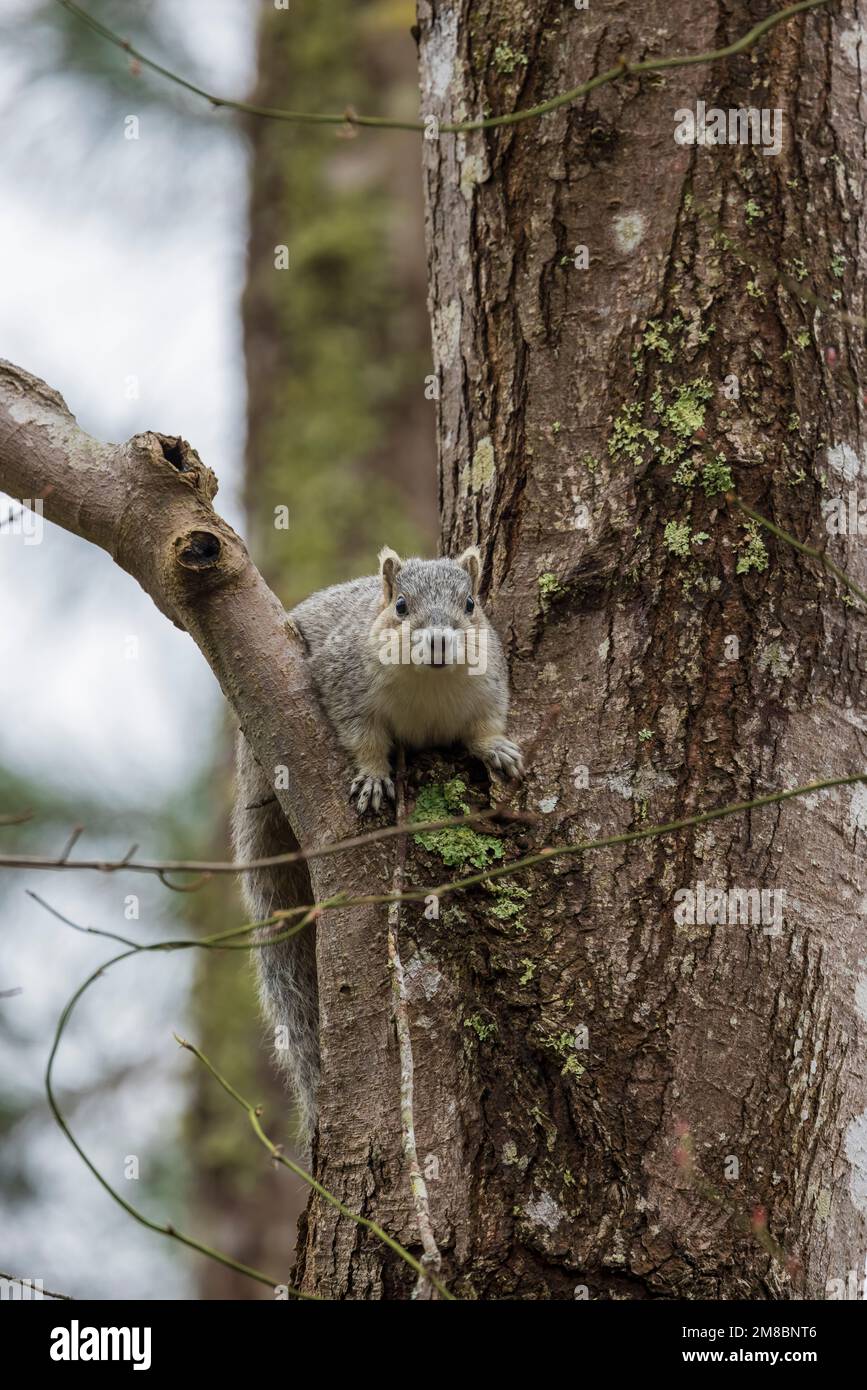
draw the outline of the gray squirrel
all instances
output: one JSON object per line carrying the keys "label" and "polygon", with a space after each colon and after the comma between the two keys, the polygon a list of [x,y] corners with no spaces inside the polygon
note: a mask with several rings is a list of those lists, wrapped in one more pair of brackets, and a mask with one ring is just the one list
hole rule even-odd
{"label": "gray squirrel", "polygon": [[[315,687],[340,742],[354,760],[355,773],[349,792],[361,816],[395,797],[390,758],[397,744],[414,750],[460,742],[486,765],[492,778],[509,781],[522,775],[521,752],[505,733],[508,705],[508,673],[501,645],[477,599],[482,565],[477,547],[470,547],[457,559],[403,560],[387,546],[379,554],[380,573],[318,591],[286,615],[303,641]],[[264,1015],[281,1034],[276,1056],[288,1074],[298,1099],[301,1137],[309,1144],[316,1122],[316,1094],[319,1076],[319,1024],[314,931],[312,926],[274,947],[255,951]],[[296,849],[297,843],[274,795],[273,783],[260,768],[241,733],[237,745],[237,795],[232,826],[236,862],[243,863]],[[263,921],[275,911],[310,900],[309,878],[304,863],[246,872],[242,877],[244,900],[252,921]]]}

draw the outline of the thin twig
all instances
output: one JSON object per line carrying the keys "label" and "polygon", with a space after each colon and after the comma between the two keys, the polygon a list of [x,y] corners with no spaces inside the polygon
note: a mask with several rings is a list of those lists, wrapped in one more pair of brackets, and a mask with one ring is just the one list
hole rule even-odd
{"label": "thin twig", "polygon": [[[439,123],[440,133],[456,134],[513,125],[544,115],[568,105],[604,85],[635,75],[720,61],[749,50],[767,33],[779,24],[797,15],[827,4],[830,0],[800,0],[800,2],[771,14],[730,45],[703,53],[646,59],[635,63],[624,61],[583,83],[533,107],[485,119]],[[422,132],[428,128],[425,121],[398,121],[383,117],[362,116],[349,109],[340,114],[302,112],[273,108],[216,96],[144,55],[129,42],[100,22],[72,0],[57,0],[63,7],[107,41],[123,50],[129,57],[178,86],[208,101],[216,108],[225,108],[249,115],[294,123],[343,127],[354,126]]]}
{"label": "thin twig", "polygon": [[[737,803],[732,803],[673,821],[598,839],[551,846],[497,867],[489,867],[476,874],[428,887],[402,891],[399,897],[392,893],[354,895],[343,891],[317,904],[304,904],[276,911],[261,922],[244,924],[199,940],[179,939],[143,945],[136,949],[152,951],[198,948],[229,950],[263,949],[289,939],[317,915],[339,908],[426,900],[430,896],[441,897],[520,872],[537,864],[668,835],[717,820],[832,788],[867,782],[867,771],[823,779]],[[263,928],[282,924],[294,917],[305,916],[302,924],[264,939],[251,942],[233,943],[232,938]],[[92,934],[113,935],[90,927]],[[415,831],[425,828],[421,824],[409,827]]]}
{"label": "thin twig", "polygon": [[190,885],[185,888],[166,881],[163,876],[172,873],[196,873],[202,876],[194,888],[199,889],[209,876],[221,874],[234,875],[260,869],[316,860],[362,848],[384,840],[495,820],[526,825],[538,824],[544,817],[536,813],[510,810],[499,805],[429,822],[387,826],[315,848],[297,850],[246,861],[156,860],[133,860],[132,855],[139,846],[132,846],[121,860],[65,860],[55,857],[24,855],[0,855],[0,869],[67,870],[71,869],[110,873],[125,871],[154,874],[175,891],[191,891]]}
{"label": "thin twig", "polygon": [[82,834],[84,829],[83,825],[75,825],[64,848],[61,853],[57,862],[62,867],[67,861],[70,853],[73,848]]}
{"label": "thin twig", "polygon": [[[156,871],[159,879],[163,886],[174,892],[183,893],[189,893],[196,892],[210,880],[210,873],[203,873],[190,884],[176,884],[169,881],[166,870],[161,869]],[[129,859],[121,867],[126,868],[130,867]]]}
{"label": "thin twig", "polygon": [[321,1301],[317,1295],[307,1294],[239,1261],[179,1231],[170,1223],[163,1224],[153,1221],[131,1204],[114,1189],[88,1156],[73,1134],[59,1107],[53,1088],[53,1069],[58,1049],[66,1027],[76,1005],[88,988],[112,965],[139,953],[141,948],[135,947],[101,964],[74,993],[63,1010],[56,1029],[45,1073],[45,1088],[50,1109],[62,1132],[89,1170],[117,1204],[145,1228],[168,1237],[245,1276],[274,1290],[278,1287],[285,1288],[290,1296],[306,1301]]}
{"label": "thin twig", "polygon": [[[34,1290],[34,1281],[31,1279],[25,1279],[0,1271],[0,1280],[18,1284],[30,1290]],[[44,1297],[65,1301],[75,1301],[73,1296],[68,1295],[46,1289],[40,1285],[35,1291],[40,1295]]]}
{"label": "thin twig", "polygon": [[58,920],[78,932],[107,938],[134,949],[138,949],[141,944],[133,940],[105,930],[78,924],[55,908],[33,890],[25,889],[25,894],[42,907]]}
{"label": "thin twig", "polygon": [[[280,1145],[276,1144],[265,1134],[260,1122],[261,1108],[251,1104],[222,1076],[198,1047],[175,1034],[175,1039],[180,1046],[194,1054],[226,1092],[245,1110],[255,1134],[273,1158],[301,1179],[343,1215],[360,1226],[373,1232],[387,1247],[391,1249],[426,1281],[427,1275],[423,1265],[377,1223],[352,1211],[304,1169],[285,1155]],[[434,1280],[439,1291],[446,1300],[454,1301],[454,1297],[441,1282]]]}
{"label": "thin twig", "polygon": [[851,579],[829,558],[824,551],[800,541],[794,536],[747,504],[736,493],[726,493],[726,502],[736,507],[755,522],[792,547],[816,560],[845,587],[867,604],[867,593]]}
{"label": "thin twig", "polygon": [[[51,1109],[63,1133],[104,1188],[126,1211],[150,1229],[169,1235],[216,1260],[274,1287],[276,1282],[183,1235],[168,1223],[161,1226],[145,1217],[122,1198],[110,1185],[89,1159],[75,1139],[54,1098],[51,1086],[51,1076],[54,1058],[69,1017],[77,1001],[89,986],[110,966],[139,953],[157,950],[199,946],[206,947],[223,938],[227,932],[197,941],[140,944],[98,929],[81,926],[62,914],[33,892],[31,897],[64,924],[78,931],[107,937],[127,945],[131,948],[106,962],[89,977],[69,1002],[59,1022],[46,1074],[46,1088]],[[306,1182],[347,1217],[370,1230],[421,1275],[425,1274],[422,1264],[379,1225],[352,1212],[305,1170],[282,1155],[262,1131],[256,1110],[239,1095],[195,1046],[175,1035],[179,1044],[195,1054],[212,1073],[228,1093],[246,1109],[256,1133],[277,1159]],[[295,935],[319,915],[318,909],[312,909],[288,935]],[[445,1286],[435,1280],[439,1291],[446,1300],[454,1300]],[[246,942],[246,950],[271,943]],[[297,1297],[314,1297],[289,1289]]]}

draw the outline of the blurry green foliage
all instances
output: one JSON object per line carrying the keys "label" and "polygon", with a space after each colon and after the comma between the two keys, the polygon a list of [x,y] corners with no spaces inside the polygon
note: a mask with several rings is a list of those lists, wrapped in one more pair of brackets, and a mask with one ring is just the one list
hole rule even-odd
{"label": "blurry green foliage", "polygon": [[[249,278],[245,300],[250,397],[247,496],[255,554],[289,604],[326,584],[375,570],[377,552],[384,542],[409,552],[430,547],[437,530],[436,516],[419,526],[411,504],[420,487],[419,467],[431,468],[431,450],[390,462],[384,474],[380,456],[392,448],[407,408],[422,399],[424,375],[431,371],[429,345],[408,321],[420,306],[407,304],[394,270],[402,207],[377,162],[381,156],[366,138],[341,140],[333,130],[265,123],[255,126]],[[406,6],[359,5],[357,0],[337,0],[305,12],[303,23],[289,24],[284,13],[262,10],[259,99],[269,104],[289,101],[297,109],[381,109],[390,92],[375,91],[370,62],[359,61],[381,26],[409,16]],[[289,270],[274,270],[274,247],[288,246]],[[275,508],[286,505],[289,512],[289,530],[274,528]],[[433,435],[433,406],[427,405],[430,439]]]}

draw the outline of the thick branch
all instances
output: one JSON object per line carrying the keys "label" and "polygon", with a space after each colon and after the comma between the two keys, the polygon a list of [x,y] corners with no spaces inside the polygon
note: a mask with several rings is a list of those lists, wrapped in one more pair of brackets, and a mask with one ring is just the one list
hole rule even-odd
{"label": "thick branch", "polygon": [[59,393],[9,362],[0,362],[0,488],[31,507],[39,500],[46,518],[107,551],[142,587],[166,616],[191,635],[208,661],[263,767],[288,766],[289,787],[276,793],[293,826],[313,842],[330,839],[334,831],[333,813],[316,782],[339,761],[330,731],[310,685],[302,649],[286,620],[282,605],[263,580],[239,537],[211,506],[218,480],[185,440],[152,432],[136,435],[122,445],[101,444],[80,428]]}
{"label": "thick branch", "polygon": [[[351,836],[357,825],[348,800],[349,770],[309,682],[303,650],[279,602],[253,564],[242,541],[212,507],[217,481],[185,439],[147,432],[117,446],[99,443],[79,428],[60,395],[24,370],[0,361],[0,489],[32,506],[40,499],[46,518],[106,550],[146,591],[163,613],[192,637],[211,666],[261,766],[269,772],[284,764],[289,775],[275,792],[299,842],[312,850]],[[389,994],[377,978],[345,995],[339,984],[355,976],[357,961],[372,950],[385,960],[385,919],[376,901],[336,908],[317,929],[322,1055],[320,1164],[328,1165],[334,1118],[344,1112],[350,1123],[340,1126],[342,1193],[348,1206],[358,1206],[371,1142],[386,1150],[396,1129],[397,1092],[370,1085],[370,1056],[383,1050],[389,1027]],[[387,844],[367,844],[309,861],[314,901],[332,900],[347,885],[361,898],[374,898],[389,878],[390,853]],[[357,1232],[350,1224],[334,1238],[338,1266],[348,1261]],[[395,1232],[405,1221],[398,1192],[394,1212],[383,1202],[383,1219]]]}

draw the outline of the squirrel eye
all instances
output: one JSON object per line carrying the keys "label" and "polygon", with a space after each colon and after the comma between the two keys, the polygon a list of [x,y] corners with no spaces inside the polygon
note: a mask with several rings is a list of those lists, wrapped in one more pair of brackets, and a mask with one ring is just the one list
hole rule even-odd
{"label": "squirrel eye", "polygon": [[395,610],[398,616],[406,616],[408,609],[406,598],[403,595],[399,595],[395,604]]}
{"label": "squirrel eye", "polygon": [[475,606],[475,602],[473,596],[469,595],[466,601],[466,612],[471,614],[474,610]]}

